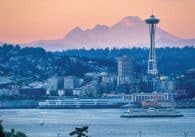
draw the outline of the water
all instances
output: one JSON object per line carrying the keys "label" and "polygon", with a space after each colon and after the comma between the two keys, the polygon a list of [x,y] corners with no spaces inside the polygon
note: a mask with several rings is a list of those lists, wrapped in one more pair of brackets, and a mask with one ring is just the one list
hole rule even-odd
{"label": "water", "polygon": [[[2,109],[0,112],[1,118],[6,130],[11,130],[9,129],[14,128],[17,130],[25,132],[29,137],[68,137],[70,132],[74,130],[75,127],[79,127],[85,125],[89,126],[89,136],[92,137],[139,137],[139,131],[141,131],[142,137],[184,137],[184,132],[187,132],[187,137],[195,137],[195,109],[189,109],[179,110],[186,116],[178,118],[120,118],[121,113],[125,111],[124,109],[62,109],[56,110],[52,109],[48,110],[42,109]],[[40,123],[46,123],[41,126]]]}

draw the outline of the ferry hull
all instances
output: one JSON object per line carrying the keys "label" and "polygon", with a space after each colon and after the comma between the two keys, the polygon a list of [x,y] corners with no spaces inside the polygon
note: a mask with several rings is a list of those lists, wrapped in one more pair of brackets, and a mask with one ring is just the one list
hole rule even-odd
{"label": "ferry hull", "polygon": [[87,99],[79,99],[75,98],[77,99],[73,99],[55,100],[47,100],[39,102],[38,108],[43,109],[91,109],[96,108],[94,109],[103,108],[121,108],[121,106],[122,106],[128,103],[129,102],[119,99]]}
{"label": "ferry hull", "polygon": [[46,105],[44,106],[40,106],[37,108],[44,109],[102,109],[106,108],[104,109],[111,108],[121,108],[121,105],[78,105],[80,106],[72,105],[52,105],[54,106],[50,105]]}
{"label": "ferry hull", "polygon": [[178,115],[123,115],[119,117],[126,118],[148,118],[161,117],[182,117],[185,115],[180,114]]}
{"label": "ferry hull", "polygon": [[177,111],[174,109],[160,109],[151,108],[147,109],[133,110],[128,110],[130,111],[126,112],[119,117],[130,118],[147,118],[162,117],[183,117],[184,115],[178,111]]}

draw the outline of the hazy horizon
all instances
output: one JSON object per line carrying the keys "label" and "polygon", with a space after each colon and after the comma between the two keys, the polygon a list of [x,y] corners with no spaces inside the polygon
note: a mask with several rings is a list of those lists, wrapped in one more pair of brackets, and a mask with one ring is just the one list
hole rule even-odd
{"label": "hazy horizon", "polygon": [[127,16],[138,16],[142,19],[147,18],[151,13],[152,9],[157,17],[161,19],[159,27],[178,37],[185,38],[195,38],[195,28],[193,24],[195,23],[195,16],[193,13],[195,1],[193,0],[188,0],[184,1],[180,0],[148,0],[147,2],[144,0],[124,0],[120,1],[118,0],[114,1],[108,0],[106,2],[102,0],[97,1],[93,0],[85,0],[81,1],[73,0],[61,0],[55,1],[49,0],[45,1],[33,0],[21,0],[19,1],[7,0],[5,1],[1,1],[0,10],[0,16],[2,19],[0,23],[0,30],[1,28],[0,37],[0,41],[4,42],[15,43],[26,43],[39,40],[45,40],[56,39],[64,37],[70,30],[77,26],[81,27],[83,29],[92,28],[98,24],[102,24],[110,26],[118,21]]}

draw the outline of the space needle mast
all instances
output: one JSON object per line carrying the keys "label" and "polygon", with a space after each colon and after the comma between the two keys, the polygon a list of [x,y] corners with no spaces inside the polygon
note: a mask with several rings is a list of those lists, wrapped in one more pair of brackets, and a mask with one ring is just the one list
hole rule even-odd
{"label": "space needle mast", "polygon": [[155,42],[155,36],[156,24],[158,24],[160,20],[156,18],[155,17],[153,14],[152,12],[152,14],[149,18],[145,20],[146,24],[150,25],[149,26],[150,38],[150,48],[148,61],[148,65],[147,72],[149,77],[153,79],[154,78],[155,78],[158,72],[156,60]]}

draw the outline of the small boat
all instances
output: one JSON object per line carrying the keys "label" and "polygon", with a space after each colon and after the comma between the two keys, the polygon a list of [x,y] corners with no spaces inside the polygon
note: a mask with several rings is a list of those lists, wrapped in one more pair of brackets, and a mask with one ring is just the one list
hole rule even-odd
{"label": "small boat", "polygon": [[150,108],[146,109],[127,109],[129,110],[120,116],[120,117],[127,118],[146,118],[161,117],[183,117],[184,115],[174,109],[161,109]]}
{"label": "small boat", "polygon": [[130,103],[127,104],[123,105],[122,104],[121,108],[127,108],[135,106],[134,105]]}
{"label": "small boat", "polygon": [[43,122],[39,124],[42,126],[45,124]]}

